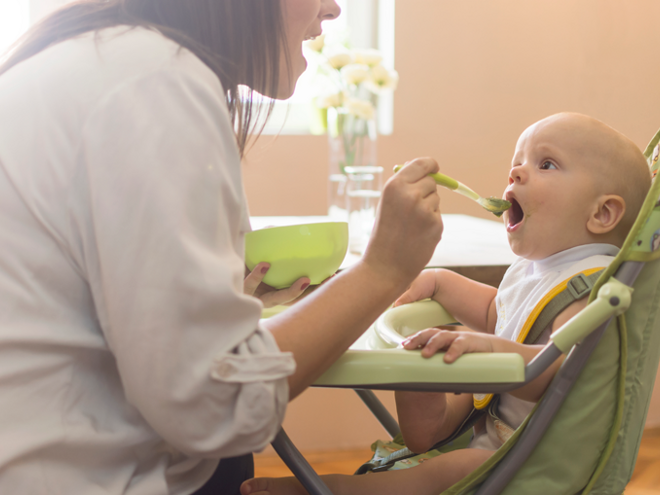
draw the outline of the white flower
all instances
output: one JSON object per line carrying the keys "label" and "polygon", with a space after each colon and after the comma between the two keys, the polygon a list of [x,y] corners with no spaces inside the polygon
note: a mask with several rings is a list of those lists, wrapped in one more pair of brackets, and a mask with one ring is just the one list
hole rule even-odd
{"label": "white flower", "polygon": [[354,50],[354,56],[356,63],[361,64],[367,65],[371,67],[378,65],[382,60],[382,56],[378,50],[374,49],[363,49],[359,50]]}
{"label": "white flower", "polygon": [[345,103],[345,108],[352,114],[359,118],[363,119],[368,120],[373,118],[375,113],[375,108],[371,102],[354,98],[348,98]]}
{"label": "white flower", "polygon": [[344,80],[350,85],[357,85],[366,80],[369,76],[369,67],[366,65],[353,63],[344,66],[341,70],[341,74]]}
{"label": "white flower", "polygon": [[329,94],[318,97],[316,101],[316,106],[319,108],[340,107],[343,104],[344,96],[342,92],[338,92],[340,93]]}
{"label": "white flower", "polygon": [[339,70],[343,67],[353,62],[353,56],[347,51],[339,51],[328,56],[327,60],[330,66],[335,69]]}
{"label": "white flower", "polygon": [[324,46],[325,34],[322,34],[317,37],[310,40],[305,43],[305,46],[311,50],[319,53],[323,50]]}
{"label": "white flower", "polygon": [[392,91],[396,89],[399,77],[397,72],[395,70],[389,71],[381,65],[375,65],[371,70],[368,78],[365,84],[371,91],[378,93],[384,91]]}

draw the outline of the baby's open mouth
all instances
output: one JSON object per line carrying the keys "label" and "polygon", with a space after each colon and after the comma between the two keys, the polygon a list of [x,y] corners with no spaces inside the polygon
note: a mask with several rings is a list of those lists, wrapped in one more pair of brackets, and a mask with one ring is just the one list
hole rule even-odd
{"label": "baby's open mouth", "polygon": [[512,197],[506,199],[511,202],[511,207],[508,211],[508,222],[510,228],[518,224],[523,220],[524,216],[524,212],[517,200]]}

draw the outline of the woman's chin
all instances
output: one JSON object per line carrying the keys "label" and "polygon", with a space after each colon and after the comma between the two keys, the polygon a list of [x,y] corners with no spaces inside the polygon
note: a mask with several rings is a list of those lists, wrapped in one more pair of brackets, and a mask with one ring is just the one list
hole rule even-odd
{"label": "woman's chin", "polygon": [[280,100],[285,100],[289,98],[294,94],[296,87],[297,81],[304,71],[307,65],[306,60],[302,70],[295,71],[295,74],[290,75],[293,77],[281,77],[278,87],[277,94],[274,98]]}
{"label": "woman's chin", "polygon": [[281,100],[286,100],[290,98],[293,94],[295,90],[295,85],[292,86],[294,87],[288,87],[284,89],[284,88],[280,87],[278,88],[277,95],[273,97],[274,99]]}

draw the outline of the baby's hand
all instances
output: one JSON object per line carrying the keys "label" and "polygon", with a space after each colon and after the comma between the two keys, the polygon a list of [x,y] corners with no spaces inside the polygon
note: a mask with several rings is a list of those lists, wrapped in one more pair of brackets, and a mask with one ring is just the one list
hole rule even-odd
{"label": "baby's hand", "polygon": [[426,358],[429,358],[439,351],[446,351],[443,360],[449,364],[454,362],[457,358],[466,353],[485,352],[493,352],[493,347],[492,336],[473,332],[463,332],[451,331],[434,328],[430,328],[416,333],[403,341],[402,345],[406,349],[410,350],[422,348],[421,355]]}
{"label": "baby's hand", "polygon": [[423,270],[413,282],[409,288],[394,302],[394,307],[404,304],[406,304],[433,297],[437,291],[436,286],[436,270]]}

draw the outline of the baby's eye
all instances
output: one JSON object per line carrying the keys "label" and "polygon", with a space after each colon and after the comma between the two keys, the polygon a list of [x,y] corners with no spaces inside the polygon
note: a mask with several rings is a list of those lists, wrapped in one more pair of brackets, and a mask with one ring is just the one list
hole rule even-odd
{"label": "baby's eye", "polygon": [[555,169],[557,168],[554,163],[553,163],[550,161],[547,161],[543,162],[540,168],[543,170],[548,170]]}

